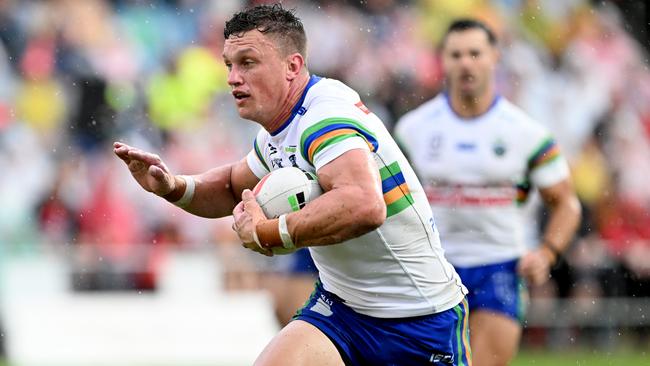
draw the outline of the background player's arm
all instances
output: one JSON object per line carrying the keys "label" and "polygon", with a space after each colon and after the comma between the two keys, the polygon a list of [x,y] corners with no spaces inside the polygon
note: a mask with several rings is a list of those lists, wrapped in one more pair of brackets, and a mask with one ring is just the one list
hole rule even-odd
{"label": "background player's arm", "polygon": [[542,247],[549,252],[563,253],[569,245],[579,224],[581,213],[581,209],[579,201],[572,186],[570,179],[566,179],[547,188],[540,188],[539,191],[545,205],[550,211],[550,216],[544,231]]}
{"label": "background player's arm", "polygon": [[551,213],[545,229],[541,245],[521,258],[519,265],[519,273],[527,279],[531,284],[538,285],[543,283],[548,279],[550,268],[558,259],[558,254],[563,252],[570,243],[580,221],[581,211],[579,202],[572,187],[571,181],[567,178],[551,186],[539,189],[542,199]]}
{"label": "background player's arm", "polygon": [[301,210],[288,215],[287,220],[288,229],[294,242],[298,246],[306,246],[336,244],[364,234],[375,229],[384,223],[386,215],[386,208],[381,188],[381,182],[377,166],[368,150],[354,149],[343,154],[318,170],[319,181],[325,193],[307,205]]}

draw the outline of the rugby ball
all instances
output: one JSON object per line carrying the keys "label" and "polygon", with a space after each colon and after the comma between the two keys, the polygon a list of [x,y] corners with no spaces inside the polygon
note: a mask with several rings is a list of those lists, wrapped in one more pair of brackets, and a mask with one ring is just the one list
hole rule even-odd
{"label": "rugby ball", "polygon": [[[275,170],[263,177],[254,188],[253,192],[259,205],[260,205],[267,218],[276,218],[283,214],[287,214],[301,209],[308,203],[322,194],[322,190],[314,173],[307,172],[295,167],[287,167]],[[288,254],[295,251],[282,248],[274,248],[274,254]]]}

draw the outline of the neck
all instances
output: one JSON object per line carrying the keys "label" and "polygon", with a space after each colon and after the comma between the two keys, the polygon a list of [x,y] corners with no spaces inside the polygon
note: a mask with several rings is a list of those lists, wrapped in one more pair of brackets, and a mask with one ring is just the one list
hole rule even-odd
{"label": "neck", "polygon": [[450,102],[452,108],[456,114],[464,118],[472,118],[477,117],[487,112],[493,103],[495,96],[494,89],[490,88],[483,93],[484,94],[474,96],[472,95],[463,95],[450,89]]}
{"label": "neck", "polygon": [[290,116],[293,109],[300,99],[308,83],[310,78],[308,73],[302,73],[297,78],[291,81],[288,92],[277,114],[270,121],[266,127],[266,130],[272,133],[278,130]]}

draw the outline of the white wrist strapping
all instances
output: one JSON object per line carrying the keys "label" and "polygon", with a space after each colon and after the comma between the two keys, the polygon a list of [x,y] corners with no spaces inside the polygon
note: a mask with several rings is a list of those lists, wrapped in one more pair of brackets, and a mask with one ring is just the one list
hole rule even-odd
{"label": "white wrist strapping", "polygon": [[286,218],[286,213],[279,216],[278,224],[279,234],[285,249],[294,249],[295,245],[288,230]]}
{"label": "white wrist strapping", "polygon": [[256,229],[254,229],[253,232],[253,237],[254,241],[258,246],[259,248],[264,249],[265,249],[261,244],[261,243],[257,234]]}
{"label": "white wrist strapping", "polygon": [[178,176],[185,181],[186,185],[184,193],[180,199],[171,203],[181,208],[187,207],[191,202],[193,198],[195,190],[195,181],[193,177],[189,176],[182,175]]}

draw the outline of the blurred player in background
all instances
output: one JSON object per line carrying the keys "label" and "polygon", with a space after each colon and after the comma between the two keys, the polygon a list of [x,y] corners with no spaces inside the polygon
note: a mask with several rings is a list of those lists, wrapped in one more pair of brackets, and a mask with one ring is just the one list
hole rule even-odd
{"label": "blurred player in background", "polygon": [[[426,365],[432,363],[470,365],[465,289],[453,268],[444,258],[429,206],[417,177],[381,121],[363,105],[357,93],[338,81],[310,75],[306,65],[306,39],[301,20],[279,5],[261,5],[235,14],[225,25],[224,61],[229,70],[228,79],[240,116],[260,124],[261,128],[247,157],[235,163],[192,176],[173,175],[158,156],[118,142],[114,143],[114,153],[126,163],[134,178],[144,189],[162,197],[196,215],[207,217],[234,215],[234,227],[246,248],[270,256],[274,247],[308,247],[319,270],[319,280],[309,301],[269,344],[256,361],[257,365]],[[324,193],[301,210],[273,219],[266,218],[250,189],[269,172],[285,166],[295,166],[317,174]]]}
{"label": "blurred player in background", "polygon": [[263,287],[268,290],[273,298],[275,315],[280,325],[284,326],[290,322],[297,310],[301,308],[313,290],[314,284],[318,277],[318,272],[309,252],[308,248],[302,248],[292,254],[276,258],[278,261],[272,271],[263,274],[262,279]]}
{"label": "blurred player in background", "polygon": [[[446,255],[455,267],[469,291],[471,341],[475,365],[507,365],[516,353],[521,334],[520,311],[520,278],[526,279],[529,284],[540,285],[548,279],[550,269],[571,241],[580,219],[580,206],[571,184],[568,165],[548,131],[525,115],[521,110],[495,92],[495,71],[499,55],[495,34],[482,23],[474,20],[459,20],[452,23],[442,41],[442,57],[447,90],[405,116],[397,124],[395,135],[423,183],[439,229]],[[534,186],[551,213],[539,246],[527,251],[524,241],[524,223],[520,206]]]}

